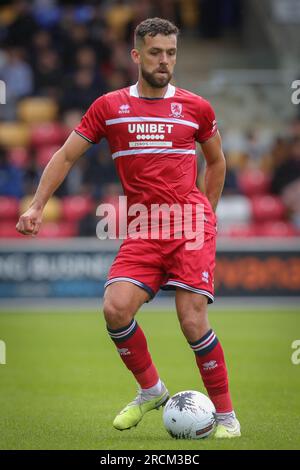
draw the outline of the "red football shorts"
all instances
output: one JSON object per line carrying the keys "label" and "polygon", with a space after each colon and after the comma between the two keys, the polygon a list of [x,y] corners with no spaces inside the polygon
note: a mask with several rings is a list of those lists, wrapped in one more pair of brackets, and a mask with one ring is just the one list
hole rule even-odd
{"label": "red football shorts", "polygon": [[174,290],[178,287],[196,293],[202,294],[208,297],[208,303],[214,302],[214,283],[213,279],[215,266],[216,240],[215,235],[204,233],[204,242],[201,248],[196,250],[186,250],[186,239],[175,240],[133,239],[129,238],[124,241],[111,267],[105,287],[117,281],[128,281],[146,290],[152,299],[159,289],[168,290]]}

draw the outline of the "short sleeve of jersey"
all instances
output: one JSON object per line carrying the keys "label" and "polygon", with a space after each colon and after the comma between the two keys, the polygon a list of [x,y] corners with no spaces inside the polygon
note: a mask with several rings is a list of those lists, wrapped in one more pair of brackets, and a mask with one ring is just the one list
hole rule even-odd
{"label": "short sleeve of jersey", "polygon": [[84,138],[88,141],[94,144],[100,142],[101,138],[105,136],[106,132],[105,123],[105,101],[104,96],[102,96],[95,100],[83,116],[79,125],[74,129],[77,134]]}
{"label": "short sleeve of jersey", "polygon": [[197,141],[201,143],[205,142],[215,135],[217,131],[217,124],[214,110],[209,102],[201,98],[199,114],[199,129],[197,137]]}

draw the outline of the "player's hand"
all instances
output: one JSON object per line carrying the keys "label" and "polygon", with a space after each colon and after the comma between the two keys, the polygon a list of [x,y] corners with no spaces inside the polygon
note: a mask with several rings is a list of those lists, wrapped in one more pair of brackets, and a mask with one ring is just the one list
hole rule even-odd
{"label": "player's hand", "polygon": [[42,220],[42,210],[36,209],[32,207],[25,212],[21,215],[17,224],[16,225],[16,230],[21,233],[25,235],[27,235],[36,236],[39,230]]}

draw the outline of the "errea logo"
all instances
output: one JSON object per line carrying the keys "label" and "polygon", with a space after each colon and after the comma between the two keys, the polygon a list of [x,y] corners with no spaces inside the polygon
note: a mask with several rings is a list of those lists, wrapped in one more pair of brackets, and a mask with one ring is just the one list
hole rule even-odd
{"label": "errea logo", "polygon": [[126,114],[130,113],[130,106],[127,104],[122,104],[124,105],[120,105],[119,110],[119,114]]}
{"label": "errea logo", "polygon": [[203,364],[203,370],[205,371],[214,369],[219,366],[218,365],[216,361],[214,360],[210,360],[212,361],[206,362]]}
{"label": "errea logo", "polygon": [[131,352],[126,348],[117,348],[118,351],[121,356],[124,356],[131,355]]}

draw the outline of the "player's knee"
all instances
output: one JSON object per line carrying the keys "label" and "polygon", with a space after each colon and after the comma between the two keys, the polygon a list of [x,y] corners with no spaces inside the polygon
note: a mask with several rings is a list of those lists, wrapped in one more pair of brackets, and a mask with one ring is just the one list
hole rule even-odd
{"label": "player's knee", "polygon": [[131,322],[132,316],[130,310],[127,305],[122,304],[115,300],[105,299],[104,301],[103,310],[104,316],[107,324],[110,328],[115,329],[121,328],[125,326]]}
{"label": "player's knee", "polygon": [[197,331],[198,327],[198,323],[195,319],[191,318],[181,319],[181,328],[183,332],[186,337],[189,337],[193,331]]}
{"label": "player's knee", "polygon": [[186,338],[190,341],[196,341],[200,338],[206,334],[209,329],[209,325],[207,317],[205,312],[187,312],[187,315],[182,318],[180,322],[182,330]]}

